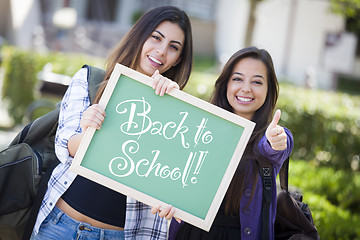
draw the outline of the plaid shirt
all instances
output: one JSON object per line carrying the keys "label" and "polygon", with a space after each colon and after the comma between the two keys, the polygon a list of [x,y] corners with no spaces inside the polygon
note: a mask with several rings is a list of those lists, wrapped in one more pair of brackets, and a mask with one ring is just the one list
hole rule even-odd
{"label": "plaid shirt", "polygon": [[[90,100],[88,94],[87,69],[82,68],[74,75],[61,103],[61,107],[59,117],[58,129],[55,138],[55,151],[57,156],[61,162],[54,170],[48,183],[48,188],[41,205],[34,228],[34,232],[38,233],[41,224],[52,210],[58,200],[68,188],[76,177],[76,174],[68,170],[74,158],[69,155],[67,144],[70,137],[81,132],[80,121],[82,114],[90,105]],[[151,214],[150,207],[127,196],[126,215],[124,231],[126,239],[167,239],[167,220],[158,216],[158,214]]]}

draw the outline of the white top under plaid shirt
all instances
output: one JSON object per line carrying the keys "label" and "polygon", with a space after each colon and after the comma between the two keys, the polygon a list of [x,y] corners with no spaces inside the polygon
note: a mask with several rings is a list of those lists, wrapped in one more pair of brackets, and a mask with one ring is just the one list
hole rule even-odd
{"label": "white top under plaid shirt", "polygon": [[[34,228],[34,232],[38,233],[41,224],[51,211],[60,197],[61,197],[76,177],[76,174],[68,170],[73,159],[69,154],[67,144],[70,137],[77,133],[81,133],[80,121],[82,114],[90,105],[90,100],[88,94],[87,69],[82,68],[74,75],[61,103],[58,128],[55,139],[55,148],[56,154],[61,162],[54,170],[48,184],[48,188],[41,205]],[[151,213],[150,207],[127,196],[126,215],[124,231],[126,239],[166,239],[167,235],[167,220]]]}

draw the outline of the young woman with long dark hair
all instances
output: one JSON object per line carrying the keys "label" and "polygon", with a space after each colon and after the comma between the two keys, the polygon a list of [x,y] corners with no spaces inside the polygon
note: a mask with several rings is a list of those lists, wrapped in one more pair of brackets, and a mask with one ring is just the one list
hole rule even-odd
{"label": "young woman with long dark hair", "polygon": [[[256,123],[255,128],[249,141],[224,199],[209,232],[204,231],[187,223],[180,224],[173,220],[170,227],[170,239],[183,240],[205,240],[260,239],[261,235],[262,223],[261,217],[263,184],[256,163],[267,158],[273,166],[272,186],[276,186],[275,179],[283,163],[289,156],[293,148],[293,138],[291,132],[278,124],[281,114],[280,110],[276,111],[272,118],[278,96],[279,88],[277,79],[271,57],[267,51],[252,46],[238,51],[229,59],[216,82],[211,102],[220,107]],[[274,231],[273,227],[276,213],[276,187],[272,187],[272,199],[269,216],[269,226],[270,239],[274,239]]]}
{"label": "young woman with long dark hair", "polygon": [[49,181],[48,188],[42,203],[33,232],[32,239],[163,239],[167,238],[167,220],[171,219],[174,213],[173,207],[168,206],[161,210],[154,207],[152,212],[150,207],[69,171],[69,168],[85,132],[88,127],[93,127],[100,129],[106,115],[104,109],[97,104],[117,62],[153,78],[153,85],[156,94],[162,95],[174,88],[181,89],[185,86],[190,75],[192,63],[192,36],[190,22],[186,13],[175,7],[166,6],[153,9],[144,14],[135,24],[112,53],[107,62],[106,73],[96,97],[95,104],[91,105],[88,94],[87,69],[82,67],[74,76],[71,83],[62,101],[59,118],[59,123],[55,141],[55,151],[61,163],[55,168]]}

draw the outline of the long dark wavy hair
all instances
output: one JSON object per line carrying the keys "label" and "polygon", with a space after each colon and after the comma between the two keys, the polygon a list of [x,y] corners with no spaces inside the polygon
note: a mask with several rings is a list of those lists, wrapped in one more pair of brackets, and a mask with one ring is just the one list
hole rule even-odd
{"label": "long dark wavy hair", "polygon": [[267,69],[267,81],[268,89],[266,98],[264,104],[256,111],[251,120],[257,123],[249,141],[239,165],[233,178],[225,197],[225,213],[233,215],[239,215],[239,209],[240,201],[246,187],[250,184],[252,184],[252,192],[249,205],[254,194],[255,187],[258,179],[257,169],[255,166],[255,158],[258,153],[257,150],[257,143],[263,135],[268,125],[271,121],[273,112],[278,98],[279,90],[278,81],[275,72],[272,59],[270,55],[266,50],[253,47],[247,47],[238,51],[228,60],[216,82],[214,92],[211,99],[211,102],[216,105],[233,113],[233,109],[227,99],[227,86],[232,74],[234,70],[234,66],[241,60],[245,58],[251,58],[262,61],[265,65]]}
{"label": "long dark wavy hair", "polygon": [[186,13],[178,8],[173,6],[161,6],[153,9],[147,12],[138,20],[124,37],[108,58],[107,63],[105,78],[100,87],[96,97],[95,102],[98,102],[104,90],[104,89],[117,62],[128,67],[135,69],[138,64],[143,45],[148,38],[157,26],[164,21],[169,21],[178,24],[181,29],[183,30],[185,37],[184,45],[180,56],[181,60],[177,65],[172,67],[161,75],[164,76],[178,83],[180,89],[184,88],[187,83],[191,73],[193,57],[193,52],[192,33],[190,21]]}

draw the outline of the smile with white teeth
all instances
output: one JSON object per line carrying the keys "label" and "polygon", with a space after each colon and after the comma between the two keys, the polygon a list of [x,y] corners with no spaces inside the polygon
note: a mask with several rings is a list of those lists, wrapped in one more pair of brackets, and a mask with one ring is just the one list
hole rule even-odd
{"label": "smile with white teeth", "polygon": [[157,59],[151,56],[148,56],[149,59],[156,63],[160,65],[162,65],[164,64]]}
{"label": "smile with white teeth", "polygon": [[245,102],[249,102],[253,100],[252,98],[246,98],[237,96],[236,98],[241,101]]}

